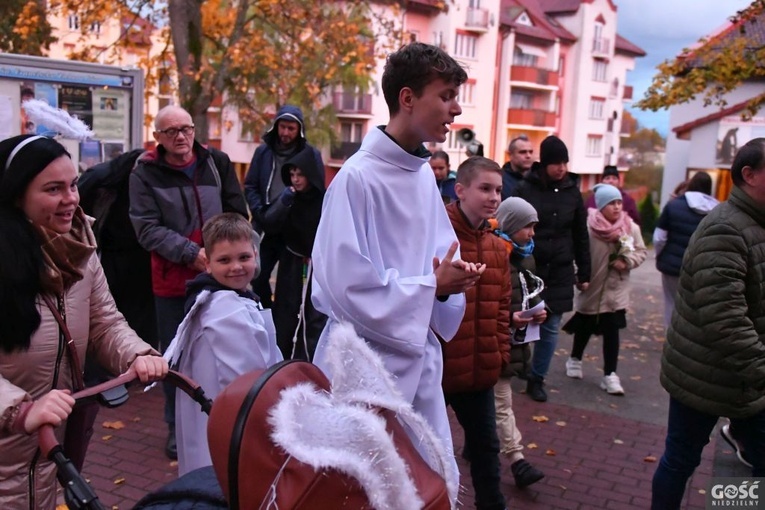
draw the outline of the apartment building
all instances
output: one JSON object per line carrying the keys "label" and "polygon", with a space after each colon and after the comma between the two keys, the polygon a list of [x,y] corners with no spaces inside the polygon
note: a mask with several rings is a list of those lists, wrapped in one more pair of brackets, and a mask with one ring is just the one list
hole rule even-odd
{"label": "apartment building", "polygon": [[[406,38],[440,46],[465,66],[469,77],[459,93],[463,112],[451,127],[451,132],[445,144],[429,148],[446,150],[455,168],[466,156],[457,134],[461,128],[470,128],[484,147],[484,154],[500,163],[506,161],[508,140],[525,133],[536,146],[548,135],[557,134],[568,144],[571,159],[570,170],[583,176],[583,189],[591,187],[605,164],[616,164],[623,105],[632,99],[632,88],[626,85],[627,71],[634,69],[634,59],[646,54],[642,49],[617,34],[617,7],[609,0],[406,0],[403,11],[396,11],[386,3],[373,4],[379,13],[400,18]],[[332,177],[346,159],[357,150],[363,137],[370,129],[387,121],[388,111],[380,87],[384,60],[375,69],[369,90],[330,90],[325,98],[335,106],[339,146],[323,148],[328,177]],[[240,121],[237,110],[226,106],[220,98],[209,110],[209,142],[228,153],[240,172],[244,172],[260,140],[258,134],[249,133]],[[128,26],[124,22],[111,21],[90,28],[92,45],[112,40],[127,30],[140,43],[120,57],[122,65],[139,65],[145,52],[156,51],[155,30],[147,21]],[[80,29],[75,15],[53,21],[59,41],[51,50],[50,57],[63,58],[78,48]],[[149,116],[174,99],[169,94],[170,73],[166,73],[151,97],[146,100],[145,110]],[[146,128],[146,141],[151,141],[151,128]]]}

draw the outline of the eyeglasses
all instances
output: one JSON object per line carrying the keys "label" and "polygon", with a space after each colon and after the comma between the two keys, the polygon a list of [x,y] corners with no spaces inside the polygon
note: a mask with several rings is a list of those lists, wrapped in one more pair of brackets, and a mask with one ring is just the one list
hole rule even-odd
{"label": "eyeglasses", "polygon": [[186,125],[188,126],[183,126],[179,128],[169,128],[162,130],[157,130],[158,133],[161,133],[173,138],[177,136],[179,132],[186,136],[192,135],[196,127],[193,125]]}

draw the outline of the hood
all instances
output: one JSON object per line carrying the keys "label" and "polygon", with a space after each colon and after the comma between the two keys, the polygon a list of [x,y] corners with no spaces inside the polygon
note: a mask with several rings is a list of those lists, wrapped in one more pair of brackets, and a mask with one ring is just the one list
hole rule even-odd
{"label": "hood", "polygon": [[186,282],[186,299],[184,307],[184,314],[188,314],[196,301],[197,297],[201,292],[206,290],[212,292],[223,290],[234,291],[242,297],[246,297],[259,302],[258,296],[248,290],[243,292],[235,290],[221,284],[217,281],[208,273],[201,273],[193,279]]}
{"label": "hood", "polygon": [[701,192],[690,191],[685,193],[684,196],[690,208],[695,212],[699,214],[706,215],[719,204],[718,200],[711,196]]}
{"label": "hood", "polygon": [[322,192],[325,192],[324,174],[323,169],[318,169],[314,149],[309,146],[305,146],[302,150],[287,160],[282,167],[281,172],[282,180],[286,187],[291,186],[290,175],[289,169],[294,166],[300,169],[314,188]]}
{"label": "hood", "polygon": [[305,142],[305,128],[303,115],[301,110],[299,107],[292,105],[284,105],[279,109],[272,125],[263,136],[262,139],[269,147],[274,148],[278,142],[278,132],[276,128],[278,121],[283,119],[298,122],[300,126],[300,130],[298,142],[298,145],[301,149]]}

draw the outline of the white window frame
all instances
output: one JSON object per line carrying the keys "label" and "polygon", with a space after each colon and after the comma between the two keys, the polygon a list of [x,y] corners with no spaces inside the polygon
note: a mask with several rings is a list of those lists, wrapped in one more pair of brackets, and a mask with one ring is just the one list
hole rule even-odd
{"label": "white window frame", "polygon": [[355,121],[344,121],[340,123],[340,138],[341,142],[350,143],[362,143],[364,123]]}
{"label": "white window frame", "polygon": [[476,59],[478,37],[474,35],[462,33],[456,33],[455,38],[454,56],[459,58]]}
{"label": "white window frame", "polygon": [[589,119],[596,119],[600,120],[604,119],[606,102],[605,99],[601,98],[591,97],[589,107]]}
{"label": "white window frame", "polygon": [[475,86],[475,82],[468,80],[461,85],[459,89],[458,97],[457,98],[460,105],[465,106],[474,106]]}
{"label": "white window frame", "polygon": [[529,110],[533,109],[534,101],[534,93],[523,90],[512,90],[510,97],[510,108],[514,109],[518,109]]}
{"label": "white window frame", "polygon": [[80,22],[79,15],[75,14],[69,14],[68,17],[68,26],[70,31],[79,30],[80,26]]}
{"label": "white window frame", "polygon": [[592,80],[598,82],[607,82],[608,68],[608,64],[606,60],[600,59],[594,59],[593,66],[593,73]]}
{"label": "white window frame", "polygon": [[587,135],[586,156],[591,157],[601,157],[603,153],[603,136],[597,135]]}

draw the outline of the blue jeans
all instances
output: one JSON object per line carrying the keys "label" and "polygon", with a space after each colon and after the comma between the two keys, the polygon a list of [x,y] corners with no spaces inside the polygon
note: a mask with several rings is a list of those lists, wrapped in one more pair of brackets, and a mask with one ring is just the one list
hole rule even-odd
{"label": "blue jeans", "polygon": [[476,510],[501,510],[505,508],[505,499],[500,490],[500,477],[499,440],[497,435],[494,394],[493,388],[481,391],[444,394],[447,405],[451,406],[465,434],[465,448],[469,451],[471,480],[474,488]]}
{"label": "blue jeans", "polygon": [[[709,437],[718,421],[718,416],[703,413],[681,403],[670,397],[667,436],[665,450],[653,478],[652,489],[652,510],[679,510],[688,480],[700,463],[702,450],[709,441]],[[765,411],[744,419],[730,419],[738,440],[742,442],[748,458],[753,463],[752,476],[759,477],[765,476]]]}
{"label": "blue jeans", "polygon": [[[186,297],[154,297],[157,322],[157,330],[158,340],[160,348],[163,353],[169,345],[175,336],[178,327],[185,316],[184,309]],[[171,429],[175,427],[175,386],[165,382],[162,386],[165,397],[164,419]]]}
{"label": "blue jeans", "polygon": [[539,378],[544,378],[548,372],[550,364],[556,348],[562,314],[548,314],[547,319],[540,326],[540,340],[533,342],[534,346],[531,364],[531,371],[533,375]]}

